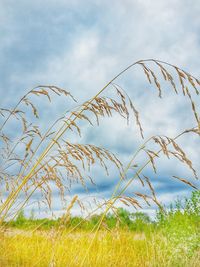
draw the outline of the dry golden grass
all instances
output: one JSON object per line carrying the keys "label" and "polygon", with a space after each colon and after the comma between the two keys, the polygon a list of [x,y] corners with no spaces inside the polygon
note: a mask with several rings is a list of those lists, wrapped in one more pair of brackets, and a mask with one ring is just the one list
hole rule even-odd
{"label": "dry golden grass", "polygon": [[[109,172],[108,164],[112,163],[118,171],[119,180],[110,199],[102,203],[97,203],[97,208],[93,212],[104,206],[104,212],[99,221],[94,233],[82,232],[75,232],[69,235],[61,232],[62,224],[58,230],[46,233],[35,231],[34,235],[29,232],[12,233],[8,235],[1,235],[0,260],[1,266],[154,266],[197,266],[198,255],[193,255],[191,259],[184,254],[184,247],[182,253],[176,252],[176,248],[161,235],[156,234],[145,239],[143,235],[135,237],[133,233],[120,231],[111,233],[99,231],[106,215],[110,210],[114,211],[114,205],[120,201],[124,204],[135,208],[142,207],[143,200],[149,205],[154,202],[161,208],[150,178],[142,173],[149,164],[152,168],[152,172],[157,173],[158,164],[155,159],[163,155],[168,159],[175,158],[189,168],[192,177],[198,180],[198,173],[183,147],[180,146],[177,140],[186,134],[200,136],[200,118],[196,101],[199,94],[200,80],[174,65],[159,60],[150,59],[136,61],[123,70],[112,79],[94,96],[80,105],[75,107],[58,119],[49,127],[42,131],[37,122],[39,115],[38,107],[34,102],[35,97],[45,97],[52,103],[55,95],[69,98],[76,102],[70,92],[56,86],[41,85],[31,90],[23,96],[13,109],[0,108],[0,117],[1,121],[0,132],[0,183],[1,187],[0,194],[0,224],[17,216],[18,212],[26,206],[36,191],[41,195],[40,201],[51,209],[52,199],[52,183],[58,191],[62,201],[66,204],[66,198],[74,183],[79,183],[85,188],[87,178],[93,184],[93,180],[89,175],[90,171],[94,164],[99,164],[108,176]],[[191,114],[196,123],[189,129],[185,129],[175,137],[159,136],[153,136],[144,142],[135,153],[126,166],[123,165],[116,155],[104,148],[89,144],[74,143],[69,140],[68,132],[72,131],[81,136],[83,121],[93,126],[100,124],[100,118],[109,117],[117,114],[129,122],[133,117],[139,130],[141,137],[144,138],[144,130],[140,120],[140,114],[128,95],[120,86],[114,83],[117,78],[136,65],[140,67],[144,73],[150,86],[155,88],[160,98],[163,94],[163,89],[167,84],[175,94],[181,94],[188,99],[191,106]],[[148,191],[146,195],[136,191],[130,196],[126,196],[126,191],[137,178]],[[70,217],[70,211],[74,204],[79,204],[81,209],[85,208],[78,197],[74,197],[68,207],[61,221],[66,222]],[[9,122],[13,123],[12,130],[21,125],[21,132],[16,136],[11,136],[6,128]],[[176,179],[196,189],[196,185],[182,177],[172,176]],[[140,152],[144,154],[144,161],[139,167],[134,161]],[[132,179],[126,179],[126,174],[132,172]],[[107,91],[110,86],[113,95],[109,96]]]}
{"label": "dry golden grass", "polygon": [[[85,187],[85,180],[88,179],[93,183],[92,179],[88,174],[93,164],[100,164],[108,175],[108,163],[113,163],[119,172],[120,184],[125,177],[128,171],[132,170],[134,176],[133,180],[139,179],[142,184],[147,186],[150,190],[150,194],[149,199],[159,205],[154,190],[148,177],[140,176],[147,165],[151,165],[154,172],[157,173],[157,167],[154,160],[162,153],[168,158],[174,157],[179,161],[186,165],[191,171],[194,177],[198,179],[198,175],[191,161],[181,146],[176,141],[184,134],[195,134],[199,135],[200,125],[200,121],[197,106],[195,102],[199,93],[199,89],[200,81],[196,78],[177,66],[161,61],[152,59],[140,60],[131,64],[119,73],[112,79],[94,96],[80,105],[76,106],[60,118],[43,132],[36,121],[39,119],[39,110],[43,107],[37,107],[34,102],[34,97],[42,97],[47,98],[52,103],[55,95],[69,98],[76,101],[70,92],[56,86],[50,85],[41,85],[32,89],[22,97],[13,109],[0,108],[0,119],[2,119],[2,123],[0,127],[0,139],[1,143],[0,156],[0,173],[1,191],[7,191],[7,195],[5,199],[0,194],[1,199],[0,212],[0,223],[9,217],[9,213],[17,202],[20,194],[24,193],[24,200],[19,204],[18,209],[23,208],[31,198],[35,191],[39,191],[42,196],[42,200],[51,210],[52,196],[52,183],[57,187],[62,200],[68,194],[73,183],[80,183]],[[137,66],[142,68],[150,86],[155,87],[158,92],[158,96],[162,98],[163,88],[166,84],[177,94],[182,94],[189,99],[193,116],[196,122],[196,126],[185,130],[174,138],[165,136],[153,136],[146,141],[138,150],[132,160],[128,163],[127,167],[123,166],[119,159],[111,152],[103,148],[89,144],[71,143],[68,137],[68,131],[72,131],[81,135],[82,126],[80,122],[84,122],[94,126],[99,124],[100,118],[109,117],[116,113],[125,119],[129,123],[131,116],[134,117],[142,138],[144,138],[144,131],[140,119],[139,112],[128,95],[120,86],[115,83],[118,77],[122,75],[128,70]],[[123,198],[124,189],[122,193],[116,198],[125,203],[140,207],[140,203],[134,198],[139,198],[139,194],[128,198]],[[6,131],[6,126],[11,120],[13,127],[21,125],[21,133],[16,137],[11,136]],[[143,166],[139,166],[133,170],[135,157],[140,152],[145,152],[147,159]],[[153,151],[148,148],[148,144],[154,142],[157,150]],[[177,178],[182,182],[195,186],[184,178]],[[108,96],[107,88],[112,88],[113,94]],[[147,196],[142,196],[143,199],[147,199]],[[128,182],[127,187],[131,185]]]}
{"label": "dry golden grass", "polygon": [[173,267],[177,266],[192,267],[199,267],[200,253],[196,253],[189,258],[183,250],[188,248],[182,247],[182,251],[176,252],[176,248],[165,237],[158,233],[147,236],[143,233],[135,233],[123,230],[110,232],[104,231],[99,232],[84,262],[83,259],[94,235],[88,232],[80,231],[69,234],[64,233],[57,243],[56,240],[57,232],[37,232],[33,234],[25,231],[15,230],[0,237],[1,246],[0,249],[0,266],[31,266],[65,266],[76,267],[80,266],[91,267],[95,266],[100,267],[119,266],[136,266],[141,267],[146,266]]}

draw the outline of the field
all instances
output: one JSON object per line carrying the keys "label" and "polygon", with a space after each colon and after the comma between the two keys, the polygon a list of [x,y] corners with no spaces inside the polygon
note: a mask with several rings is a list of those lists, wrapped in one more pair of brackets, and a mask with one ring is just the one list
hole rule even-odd
{"label": "field", "polygon": [[[105,217],[103,226],[97,232],[94,228],[98,217],[83,222],[79,228],[75,229],[73,220],[62,229],[59,220],[54,221],[46,220],[27,219],[21,214],[15,222],[10,223],[10,226],[5,227],[0,237],[1,246],[0,249],[0,266],[106,266],[166,266],[195,267],[199,266],[200,258],[200,253],[199,244],[200,240],[199,229],[200,224],[199,215],[199,192],[195,191],[190,200],[185,201],[184,210],[180,209],[180,202],[175,208],[168,211],[158,213],[156,222],[149,221],[147,216],[137,213],[136,219],[130,221],[131,214],[125,210],[120,209],[118,217],[110,216]],[[120,218],[120,222],[118,225],[116,219]]]}
{"label": "field", "polygon": [[[143,233],[134,233],[127,231],[99,232],[97,238],[90,249],[90,251],[86,254],[94,235],[87,232],[77,232],[72,234],[62,233],[62,237],[56,240],[56,236],[60,233],[51,231],[31,233],[26,231],[22,232],[9,232],[5,238],[1,237],[1,252],[0,260],[1,266],[106,266],[186,266],[190,267],[195,266],[199,266],[200,254],[198,251],[191,253],[191,246],[183,241],[178,244],[174,243],[168,239],[162,233],[153,233],[147,236]],[[86,255],[87,255],[83,265],[81,264]]]}

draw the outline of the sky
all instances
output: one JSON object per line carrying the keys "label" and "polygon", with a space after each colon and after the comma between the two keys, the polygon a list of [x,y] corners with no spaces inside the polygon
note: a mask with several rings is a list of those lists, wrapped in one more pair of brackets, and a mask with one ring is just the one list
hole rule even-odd
{"label": "sky", "polygon": [[[70,1],[64,0],[50,1],[24,1],[0,0],[0,70],[1,75],[0,84],[0,107],[13,107],[19,98],[32,88],[40,84],[51,84],[69,90],[80,103],[87,100],[93,96],[110,80],[118,73],[130,64],[140,59],[154,58],[169,62],[180,67],[199,78],[200,68],[198,57],[200,53],[200,5],[198,0],[153,0],[130,0],[100,1],[78,0]],[[150,89],[141,70],[137,67],[131,70],[117,81],[126,91],[134,102],[140,112],[146,139],[152,134],[165,134],[173,137],[185,127],[193,127],[194,122],[187,101],[182,97],[177,96],[169,90],[165,90],[163,99],[158,99],[156,90]],[[110,119],[102,120],[100,126],[93,129],[84,125],[82,142],[103,146],[116,153],[123,162],[128,162],[131,156],[142,141],[139,137],[138,131],[134,122],[128,126],[117,115]],[[166,205],[179,196],[187,196],[192,192],[190,188],[170,178],[172,174],[185,176],[192,174],[174,161],[169,162],[162,158],[159,163],[160,171],[158,177],[151,176],[149,172],[159,198]],[[106,177],[98,167],[94,171],[98,191],[91,187],[91,192],[99,198],[103,197],[108,198],[113,190],[118,178],[116,172],[112,169],[110,177]],[[54,106],[50,107],[45,103],[41,118],[43,124],[48,124],[52,119],[69,108],[58,100]],[[184,139],[184,144],[194,163],[196,168],[199,169],[199,140],[192,137]],[[76,185],[73,189],[73,194],[80,193],[84,197],[85,193]],[[55,192],[54,202],[55,210],[59,212],[59,206]],[[153,206],[146,211],[151,213],[155,206]],[[130,193],[136,188],[130,188]]]}

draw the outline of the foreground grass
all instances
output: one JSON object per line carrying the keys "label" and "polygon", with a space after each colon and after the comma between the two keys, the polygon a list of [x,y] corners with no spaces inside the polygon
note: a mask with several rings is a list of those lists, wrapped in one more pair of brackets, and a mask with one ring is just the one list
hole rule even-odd
{"label": "foreground grass", "polygon": [[19,230],[7,230],[7,234],[1,235],[0,242],[0,266],[81,266],[84,257],[86,256],[83,266],[186,266],[190,267],[195,266],[199,266],[200,258],[200,251],[193,247],[198,244],[194,242],[187,242],[184,238],[177,243],[172,239],[168,238],[162,231],[157,231],[149,234],[120,230],[108,232],[100,230],[89,251],[88,249],[94,236],[95,235],[87,231],[78,231],[73,233],[54,231],[37,231],[35,232]]}
{"label": "foreground grass", "polygon": [[[76,267],[80,266],[91,267],[95,266],[100,267],[118,266],[167,267],[198,267],[200,262],[200,190],[192,193],[191,199],[186,199],[183,204],[180,202],[176,202],[174,207],[168,210],[158,212],[157,217],[157,221],[151,222],[145,214],[137,213],[132,214],[123,209],[119,209],[117,217],[111,214],[105,217],[102,225],[96,235],[92,230],[99,221],[100,217],[96,215],[89,220],[84,222],[75,231],[75,224],[79,223],[80,218],[73,218],[66,224],[61,224],[61,220],[42,220],[26,219],[23,214],[19,215],[16,221],[5,223],[0,232],[0,267],[15,266],[43,266],[54,267],[65,266]],[[117,224],[118,217],[120,223]]]}

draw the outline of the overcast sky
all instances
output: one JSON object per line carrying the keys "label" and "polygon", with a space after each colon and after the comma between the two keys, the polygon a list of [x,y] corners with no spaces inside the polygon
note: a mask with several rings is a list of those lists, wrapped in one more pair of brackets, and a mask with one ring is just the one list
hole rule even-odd
{"label": "overcast sky", "polygon": [[[0,0],[0,9],[0,107],[12,107],[21,96],[31,88],[40,84],[53,84],[71,91],[74,96],[81,102],[90,98],[102,88],[108,81],[129,64],[140,59],[154,58],[169,62],[184,69],[200,79],[200,65],[199,61],[200,49],[200,4],[198,0],[130,0],[102,1],[76,0],[72,1],[62,0],[25,1]],[[194,123],[188,103],[181,97],[175,95],[169,90],[165,90],[164,97],[161,101],[157,96],[157,91],[151,91],[141,70],[137,67],[120,78],[117,82],[125,89],[132,99],[140,112],[146,138],[152,134],[166,134],[172,137],[185,127],[193,127]],[[116,153],[124,162],[128,162],[141,141],[134,122],[128,126],[117,115],[111,119],[102,120],[100,127],[93,129],[85,126],[84,133],[81,142],[93,143],[107,148]],[[186,177],[191,174],[175,162],[171,163],[161,158],[160,165],[160,171],[158,177],[151,176],[157,193],[161,201],[167,204],[178,196],[188,196],[191,191],[187,186],[174,181],[169,176],[174,174]],[[97,167],[94,174],[99,189],[90,189],[93,193],[105,198],[110,196],[118,178],[112,169],[110,177],[106,177]],[[191,156],[196,168],[199,169],[199,141],[189,137],[184,145]],[[45,108],[43,118],[46,124],[51,113],[61,114],[69,107],[62,106],[58,103],[52,109]],[[84,195],[80,188],[74,187],[73,194],[80,192]],[[56,194],[55,197],[55,209],[59,209],[56,205]],[[130,188],[130,193],[136,188]]]}

